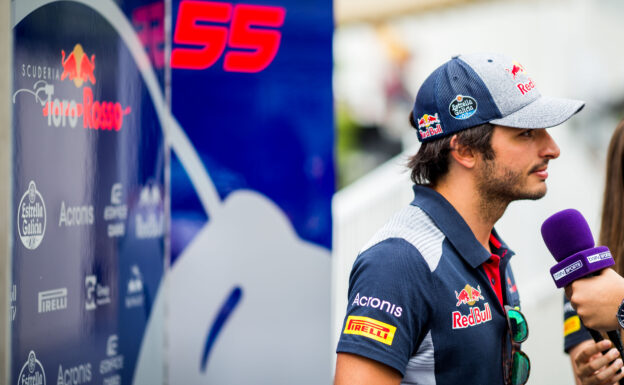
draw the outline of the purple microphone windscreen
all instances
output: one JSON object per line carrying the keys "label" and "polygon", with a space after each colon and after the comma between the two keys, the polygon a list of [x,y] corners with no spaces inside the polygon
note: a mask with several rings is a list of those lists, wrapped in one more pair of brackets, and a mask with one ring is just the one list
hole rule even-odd
{"label": "purple microphone windscreen", "polygon": [[542,236],[547,247],[555,259],[559,262],[568,257],[580,251],[592,248],[594,247],[594,240],[590,229],[585,219],[580,212],[574,209],[567,209],[554,214],[545,221],[541,228]]}

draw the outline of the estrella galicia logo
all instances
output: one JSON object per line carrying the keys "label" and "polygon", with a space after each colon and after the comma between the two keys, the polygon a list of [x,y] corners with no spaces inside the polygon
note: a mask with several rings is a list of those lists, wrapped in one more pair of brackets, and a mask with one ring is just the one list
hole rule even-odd
{"label": "estrella galicia logo", "polygon": [[449,105],[449,112],[452,117],[459,120],[464,120],[469,118],[476,113],[477,109],[477,101],[473,98],[469,96],[457,95]]}
{"label": "estrella galicia logo", "polygon": [[46,222],[46,210],[44,201],[42,196],[37,189],[34,181],[30,181],[28,189],[23,195],[18,206],[17,221],[18,234],[24,246],[28,249],[34,250],[39,246],[45,234]]}
{"label": "estrella galicia logo", "polygon": [[25,384],[40,385],[46,385],[45,372],[41,363],[36,357],[35,353],[31,350],[28,355],[28,360],[23,366],[19,374],[18,379],[17,385]]}

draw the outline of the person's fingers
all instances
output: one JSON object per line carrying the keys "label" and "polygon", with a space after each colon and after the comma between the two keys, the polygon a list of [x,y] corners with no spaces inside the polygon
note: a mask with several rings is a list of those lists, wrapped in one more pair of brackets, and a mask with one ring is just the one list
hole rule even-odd
{"label": "person's fingers", "polygon": [[612,384],[617,381],[624,376],[624,372],[617,373],[623,365],[622,359],[618,358],[610,365],[603,370],[600,371],[595,374],[596,384]]}
{"label": "person's fingers", "polygon": [[[616,374],[606,383],[609,384],[618,385],[620,380],[624,378],[624,370],[622,370],[622,368],[618,369],[616,369]],[[624,366],[624,362],[622,365]]]}
{"label": "person's fingers", "polygon": [[[592,376],[595,372],[602,369],[607,366],[611,362],[615,360],[619,357],[619,352],[614,347],[605,354],[598,357],[590,361],[583,364],[578,365],[578,360],[577,363],[579,370],[581,376],[588,377]],[[611,376],[607,376],[601,380],[609,378]]]}
{"label": "person's fingers", "polygon": [[587,363],[591,357],[608,349],[612,346],[612,342],[609,340],[603,340],[589,345],[579,352],[579,354],[575,357],[575,361],[577,365],[581,365]]}

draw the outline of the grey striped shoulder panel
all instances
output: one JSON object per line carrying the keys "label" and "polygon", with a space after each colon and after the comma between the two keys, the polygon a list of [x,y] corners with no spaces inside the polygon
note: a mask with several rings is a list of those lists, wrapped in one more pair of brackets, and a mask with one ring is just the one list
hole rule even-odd
{"label": "grey striped shoulder panel", "polygon": [[445,237],[429,216],[419,207],[410,205],[396,213],[369,241],[362,250],[362,252],[377,244],[387,239],[394,238],[400,238],[405,240],[411,244],[418,250],[425,260],[432,272],[437,268],[442,254],[442,244]]}
{"label": "grey striped shoulder panel", "polygon": [[436,385],[435,372],[434,349],[431,333],[431,331],[429,331],[423,340],[416,354],[410,358],[407,365],[405,375],[401,383],[403,385]]}

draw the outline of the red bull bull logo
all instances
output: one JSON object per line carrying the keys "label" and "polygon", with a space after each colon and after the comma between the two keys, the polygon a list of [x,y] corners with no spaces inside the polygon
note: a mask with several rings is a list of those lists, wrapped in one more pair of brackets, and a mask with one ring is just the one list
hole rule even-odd
{"label": "red bull bull logo", "polygon": [[66,78],[74,82],[75,86],[78,88],[82,86],[84,82],[90,81],[93,84],[97,83],[94,75],[95,63],[95,56],[93,53],[90,59],[85,53],[81,44],[76,44],[72,52],[66,57],[65,50],[61,50],[62,58],[61,62],[63,69],[60,80],[62,81]]}
{"label": "red bull bull logo", "polygon": [[517,75],[526,73],[525,69],[524,68],[521,64],[514,60],[513,62],[512,60],[512,67],[509,69],[506,68],[506,70],[513,78],[515,80]]}
{"label": "red bull bull logo", "polygon": [[440,134],[443,132],[439,118],[437,113],[433,115],[425,114],[418,120],[418,130],[420,135],[423,139],[431,136]]}
{"label": "red bull bull logo", "polygon": [[455,291],[456,298],[458,301],[455,306],[459,306],[463,304],[466,304],[470,306],[474,305],[478,300],[484,300],[484,298],[481,293],[482,293],[479,284],[476,289],[467,284],[466,284],[464,288],[459,292]]}

